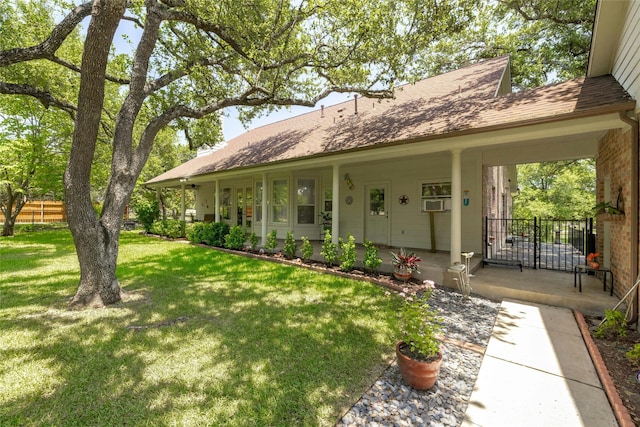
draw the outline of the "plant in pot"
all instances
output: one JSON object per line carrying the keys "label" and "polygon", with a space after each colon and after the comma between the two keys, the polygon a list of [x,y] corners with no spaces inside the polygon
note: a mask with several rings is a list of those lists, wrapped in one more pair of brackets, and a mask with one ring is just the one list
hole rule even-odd
{"label": "plant in pot", "polygon": [[414,252],[407,253],[403,247],[397,252],[391,252],[392,262],[394,267],[393,274],[396,279],[405,282],[409,280],[414,272],[419,273],[418,263],[422,261]]}
{"label": "plant in pot", "polygon": [[600,265],[597,261],[597,259],[599,255],[599,253],[591,253],[587,256],[586,261],[587,259],[587,264],[590,268],[597,269],[598,269]]}
{"label": "plant in pot", "polygon": [[397,312],[396,327],[399,340],[396,345],[397,363],[404,381],[410,386],[419,390],[425,390],[433,387],[439,374],[443,358],[438,335],[441,330],[442,319],[435,310],[428,303],[435,285],[433,281],[427,280],[422,283],[427,290],[414,295],[399,294],[402,299],[400,308]]}

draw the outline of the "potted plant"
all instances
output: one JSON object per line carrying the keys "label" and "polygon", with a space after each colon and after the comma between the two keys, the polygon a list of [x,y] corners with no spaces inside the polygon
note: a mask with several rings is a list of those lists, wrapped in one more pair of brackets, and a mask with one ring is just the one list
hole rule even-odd
{"label": "potted plant", "polygon": [[397,314],[397,321],[396,326],[399,340],[396,345],[397,363],[404,381],[410,386],[419,390],[425,390],[431,388],[435,383],[438,377],[443,358],[440,346],[440,341],[437,336],[440,332],[442,320],[438,315],[437,311],[428,304],[435,285],[433,281],[425,280],[423,284],[426,289],[420,294],[413,295],[399,294],[403,300]]}
{"label": "potted plant", "polygon": [[414,272],[419,273],[418,263],[422,261],[414,252],[407,253],[403,247],[397,252],[391,252],[392,262],[394,267],[393,274],[395,278],[405,282],[409,280]]}
{"label": "potted plant", "polygon": [[590,268],[597,269],[599,268],[599,264],[597,261],[597,259],[599,255],[599,253],[591,253],[587,256],[586,261],[587,259],[587,264]]}

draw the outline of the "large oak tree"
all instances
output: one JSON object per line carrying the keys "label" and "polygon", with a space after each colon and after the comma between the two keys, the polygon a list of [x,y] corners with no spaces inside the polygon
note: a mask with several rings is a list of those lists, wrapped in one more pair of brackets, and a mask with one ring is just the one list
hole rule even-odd
{"label": "large oak tree", "polygon": [[[394,85],[410,78],[416,54],[436,40],[460,30],[467,25],[475,1],[403,0],[218,0],[97,0],[77,5],[63,13],[61,20],[36,44],[4,47],[0,54],[0,93],[15,96],[31,96],[46,106],[66,111],[74,120],[72,144],[64,179],[65,197],[69,225],[74,239],[81,272],[78,289],[71,303],[72,307],[111,304],[121,299],[121,289],[116,276],[119,235],[123,214],[137,179],[151,152],[157,133],[168,125],[183,129],[192,145],[215,142],[220,128],[218,112],[227,107],[244,107],[245,119],[276,105],[312,105],[331,92],[356,92],[372,96],[391,96]],[[100,130],[105,127],[105,114],[109,119],[112,155],[102,211],[97,216],[92,204],[90,176]],[[76,74],[77,98],[70,99],[44,84],[9,71],[23,64],[44,61]],[[131,56],[125,60],[113,54],[114,33],[125,21],[136,25],[137,31],[129,35],[133,43]],[[88,22],[80,64],[61,54],[67,40],[86,18]],[[105,98],[105,93],[111,93],[114,85],[121,96]],[[115,102],[118,108],[112,116],[107,113]]]}

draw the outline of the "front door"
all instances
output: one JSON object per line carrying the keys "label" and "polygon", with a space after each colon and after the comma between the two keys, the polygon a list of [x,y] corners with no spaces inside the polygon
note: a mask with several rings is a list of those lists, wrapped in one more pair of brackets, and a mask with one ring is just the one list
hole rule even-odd
{"label": "front door", "polygon": [[376,244],[389,245],[389,193],[388,184],[382,183],[380,184],[369,184],[365,186],[365,238]]}
{"label": "front door", "polygon": [[252,190],[252,186],[238,186],[236,189],[236,224],[251,230],[252,222],[252,211],[253,205]]}

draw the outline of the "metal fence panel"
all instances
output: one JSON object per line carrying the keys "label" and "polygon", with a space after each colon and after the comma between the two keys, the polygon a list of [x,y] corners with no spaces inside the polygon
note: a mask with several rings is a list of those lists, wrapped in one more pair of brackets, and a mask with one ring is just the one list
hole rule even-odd
{"label": "metal fence panel", "polygon": [[593,250],[595,239],[593,233],[593,219],[577,220],[557,220],[536,218],[528,219],[498,219],[485,217],[485,258],[496,260],[521,262],[524,267],[556,270],[563,271],[573,271],[575,265],[584,264],[586,255]]}

